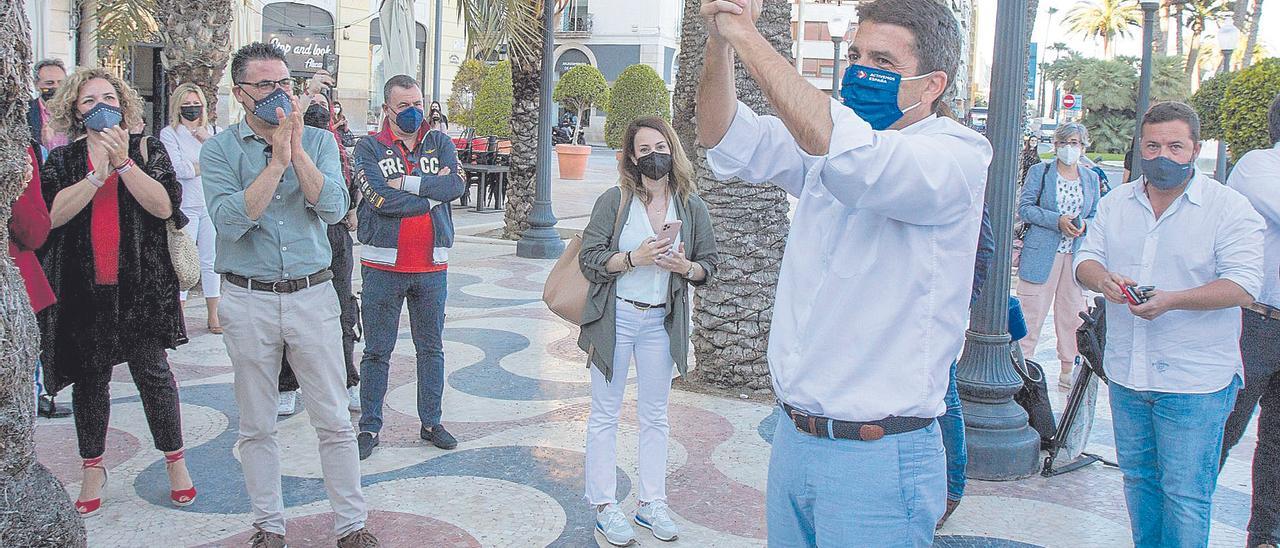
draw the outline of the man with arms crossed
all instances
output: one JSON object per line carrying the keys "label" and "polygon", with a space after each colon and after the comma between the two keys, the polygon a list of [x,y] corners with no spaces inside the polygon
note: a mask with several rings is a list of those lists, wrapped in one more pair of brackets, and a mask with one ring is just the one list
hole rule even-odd
{"label": "man with arms crossed", "polygon": [[[1141,177],[1112,191],[1099,201],[1097,213],[1074,260],[1074,272],[1081,285],[1107,297],[1105,361],[1118,463],[1121,469],[1134,544],[1138,547],[1206,547],[1225,423],[1241,383],[1242,363],[1240,349],[1241,307],[1251,305],[1262,288],[1263,221],[1244,197],[1193,168],[1200,151],[1200,122],[1195,110],[1183,103],[1167,102],[1154,105],[1143,117],[1135,160],[1141,161]],[[1149,292],[1134,290],[1139,286],[1154,286]]]}
{"label": "man with arms crossed", "polygon": [[[702,10],[710,34],[696,111],[699,142],[710,147],[708,163],[718,177],[773,182],[798,199],[779,279],[768,352],[774,388],[784,414],[774,435],[767,490],[769,546],[930,546],[947,497],[943,445],[935,417],[944,414],[950,364],[963,345],[987,172],[993,149],[981,135],[938,113],[955,77],[962,37],[953,14],[935,0],[879,0],[859,4],[860,25],[852,44],[855,64],[845,74],[842,104],[806,82],[754,27],[762,2],[746,0],[704,0]],[[779,115],[761,117],[735,99],[733,58],[738,56]]]}

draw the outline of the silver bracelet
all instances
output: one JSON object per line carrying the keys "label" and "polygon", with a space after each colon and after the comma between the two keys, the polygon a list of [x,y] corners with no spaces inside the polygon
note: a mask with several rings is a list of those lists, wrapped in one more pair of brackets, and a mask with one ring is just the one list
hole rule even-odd
{"label": "silver bracelet", "polygon": [[85,179],[93,186],[100,189],[105,185],[105,180],[97,178],[93,171],[89,171],[86,175]]}

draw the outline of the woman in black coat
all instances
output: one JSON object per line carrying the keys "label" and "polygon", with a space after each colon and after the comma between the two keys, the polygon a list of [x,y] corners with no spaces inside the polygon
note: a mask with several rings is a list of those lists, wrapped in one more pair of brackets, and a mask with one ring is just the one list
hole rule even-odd
{"label": "woman in black coat", "polygon": [[53,227],[40,261],[59,301],[41,316],[43,365],[50,393],[73,384],[74,415],[84,479],[75,506],[84,517],[98,512],[108,473],[102,463],[111,402],[108,387],[114,365],[126,361],[139,393],[156,448],[166,453],[173,504],[184,507],[194,501],[196,493],[185,465],[177,388],[165,352],[186,341],[178,297],[178,285],[168,249],[166,223],[172,219],[179,229],[188,221],[180,210],[181,188],[164,147],[153,138],[129,134],[125,128],[141,126],[141,99],[124,81],[102,69],[81,69],[66,80],[50,104],[52,123],[74,137],[69,145],[53,150],[41,170],[42,187]]}

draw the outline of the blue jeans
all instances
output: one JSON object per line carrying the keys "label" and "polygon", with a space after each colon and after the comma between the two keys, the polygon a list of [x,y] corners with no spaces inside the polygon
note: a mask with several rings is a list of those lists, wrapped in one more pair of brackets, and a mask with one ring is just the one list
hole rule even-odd
{"label": "blue jeans", "polygon": [[1137,548],[1175,546],[1186,548],[1208,546],[1212,496],[1215,489],[1225,423],[1241,384],[1238,376],[1226,387],[1210,394],[1187,394],[1132,390],[1115,383],[1110,384],[1110,402],[1116,441],[1117,459],[1124,477],[1124,491],[1131,523],[1133,540]]}
{"label": "blue jeans", "polygon": [[769,465],[766,502],[768,545],[772,548],[831,546],[922,547],[932,546],[935,527],[945,508],[946,475],[944,450],[937,425],[872,441],[819,438],[797,431],[790,419],[779,410]]}
{"label": "blue jeans", "polygon": [[967,453],[965,441],[965,428],[961,403],[956,384],[956,371],[957,365],[954,361],[951,367],[949,386],[945,396],[946,412],[938,420],[946,455],[947,489],[947,499],[959,502],[963,495],[966,483]]}
{"label": "blue jeans", "polygon": [[444,380],[443,330],[447,289],[447,272],[410,274],[391,272],[362,266],[362,306],[365,343],[360,373],[361,418],[359,424],[361,432],[379,432],[383,424],[382,409],[388,382],[389,360],[397,342],[401,311],[407,300],[411,332],[417,356],[417,409],[423,426],[430,428],[439,424]]}

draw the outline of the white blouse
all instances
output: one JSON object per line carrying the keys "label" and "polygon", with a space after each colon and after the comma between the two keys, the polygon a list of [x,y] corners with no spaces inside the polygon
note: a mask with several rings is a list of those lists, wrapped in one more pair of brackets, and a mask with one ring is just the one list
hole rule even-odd
{"label": "white blouse", "polygon": [[[159,137],[169,156],[177,177],[183,189],[181,208],[188,209],[202,210],[206,208],[201,178],[196,174],[194,164],[199,162],[202,144],[185,125],[179,124],[176,129],[172,126],[166,126],[160,132]],[[207,128],[211,136],[219,132],[219,129],[212,125]]]}
{"label": "white blouse", "polygon": [[[671,273],[655,265],[645,265],[636,268],[622,275],[617,282],[617,297],[624,299],[653,305],[666,304]],[[656,236],[656,232],[650,224],[645,206],[638,197],[633,196],[626,219],[619,237],[619,249],[625,252],[637,249],[646,239]],[[677,217],[673,196],[669,199],[665,222],[674,221]],[[677,249],[681,242],[681,238],[678,233],[671,249]]]}
{"label": "white blouse", "polygon": [[[1084,201],[1081,178],[1077,172],[1076,177],[1072,179],[1063,176],[1059,173],[1057,184],[1057,197],[1059,214],[1074,217],[1081,216]],[[1065,235],[1061,238],[1057,253],[1071,253],[1074,239]]]}

